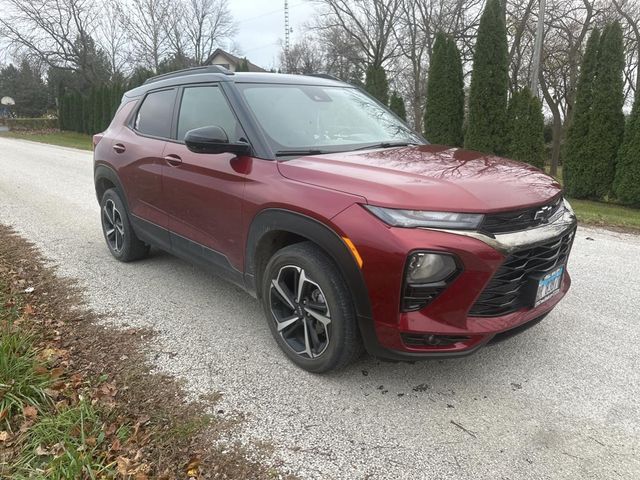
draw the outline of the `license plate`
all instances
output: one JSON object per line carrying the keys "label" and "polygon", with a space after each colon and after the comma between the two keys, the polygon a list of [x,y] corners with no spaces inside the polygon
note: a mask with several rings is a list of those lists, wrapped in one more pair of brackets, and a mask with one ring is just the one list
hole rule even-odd
{"label": "license plate", "polygon": [[536,307],[556,294],[560,291],[561,284],[564,271],[564,265],[547,274],[539,280],[535,302]]}

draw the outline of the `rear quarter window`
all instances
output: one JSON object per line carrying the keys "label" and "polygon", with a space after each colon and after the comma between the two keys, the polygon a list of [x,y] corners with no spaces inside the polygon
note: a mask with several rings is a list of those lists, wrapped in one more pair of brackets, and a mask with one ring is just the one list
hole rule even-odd
{"label": "rear quarter window", "polygon": [[149,93],[144,99],[135,117],[133,128],[141,134],[158,137],[170,138],[171,134],[171,130],[172,118],[176,93],[176,89],[170,89]]}

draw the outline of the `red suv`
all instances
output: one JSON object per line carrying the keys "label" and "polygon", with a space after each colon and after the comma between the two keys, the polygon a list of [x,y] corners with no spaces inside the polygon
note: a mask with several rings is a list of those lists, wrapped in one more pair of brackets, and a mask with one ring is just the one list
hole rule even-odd
{"label": "red suv", "polygon": [[320,372],[342,367],[357,357],[363,346],[373,355],[395,361],[469,354],[493,339],[515,333],[543,318],[560,300],[571,286],[566,266],[576,228],[576,219],[557,182],[534,167],[472,151],[430,144],[377,101],[355,87],[324,76],[299,76],[259,73],[231,73],[219,67],[202,67],[155,77],[126,94],[108,130],[94,137],[95,184],[106,242],[114,257],[124,262],[143,258],[152,245],[217,272],[259,299],[276,342],[293,362],[306,370]]}

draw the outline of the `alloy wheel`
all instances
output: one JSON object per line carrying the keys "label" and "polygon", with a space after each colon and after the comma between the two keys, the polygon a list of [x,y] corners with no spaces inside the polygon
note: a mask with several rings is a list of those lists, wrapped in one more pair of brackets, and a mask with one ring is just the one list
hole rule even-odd
{"label": "alloy wheel", "polygon": [[107,242],[114,252],[118,253],[123,249],[125,235],[122,217],[120,213],[116,207],[115,203],[112,199],[108,199],[104,204],[102,213],[104,229]]}
{"label": "alloy wheel", "polygon": [[331,327],[331,316],[325,295],[319,285],[308,277],[304,269],[294,265],[287,265],[280,268],[276,277],[272,279],[270,287],[270,309],[276,325],[277,332],[292,351],[301,356],[310,359],[317,358],[325,352],[329,344]]}

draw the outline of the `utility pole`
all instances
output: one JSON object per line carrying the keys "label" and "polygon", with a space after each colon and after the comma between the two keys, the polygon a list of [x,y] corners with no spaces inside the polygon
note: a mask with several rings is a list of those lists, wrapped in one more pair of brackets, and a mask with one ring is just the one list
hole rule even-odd
{"label": "utility pole", "polygon": [[289,6],[288,0],[284,0],[284,26],[285,30],[284,43],[284,59],[285,57],[284,68],[286,74],[288,62],[290,45],[290,31]]}
{"label": "utility pole", "polygon": [[540,0],[537,26],[537,30],[534,48],[530,85],[531,90],[533,95],[539,96],[538,85],[538,80],[540,68],[544,31],[544,20],[546,4],[546,0]]}

